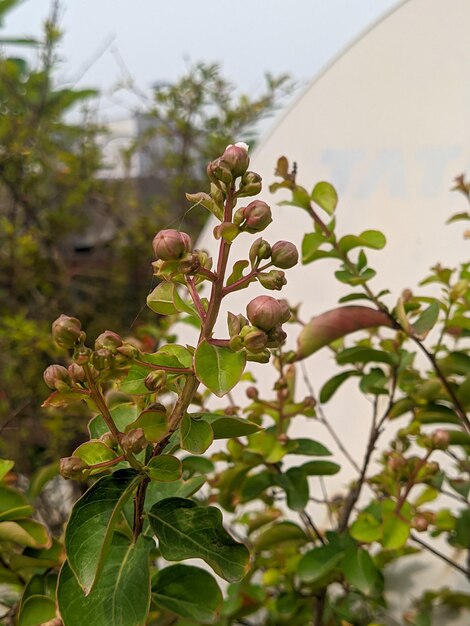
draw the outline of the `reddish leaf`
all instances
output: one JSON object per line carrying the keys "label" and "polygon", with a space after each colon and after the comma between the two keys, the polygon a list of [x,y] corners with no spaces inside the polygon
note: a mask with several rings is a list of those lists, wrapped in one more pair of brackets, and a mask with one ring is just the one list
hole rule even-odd
{"label": "reddish leaf", "polygon": [[306,358],[321,348],[342,337],[356,331],[381,326],[392,327],[392,321],[385,313],[368,307],[351,305],[331,310],[311,319],[303,328],[298,338],[298,346],[297,355],[299,359]]}

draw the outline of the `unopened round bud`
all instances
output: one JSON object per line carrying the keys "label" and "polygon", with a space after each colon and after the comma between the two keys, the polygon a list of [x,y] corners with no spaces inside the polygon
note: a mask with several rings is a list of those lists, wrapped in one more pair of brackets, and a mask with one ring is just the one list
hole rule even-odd
{"label": "unopened round bud", "polygon": [[135,346],[130,343],[124,343],[121,347],[117,348],[117,352],[129,359],[133,359],[138,357],[139,355],[139,351]]}
{"label": "unopened round bud", "polygon": [[159,371],[154,371],[148,374],[144,382],[146,388],[151,391],[155,392],[161,390],[164,386],[166,382],[166,373],[162,370],[157,370]]}
{"label": "unopened round bud", "polygon": [[89,468],[88,464],[80,458],[75,456],[60,458],[60,473],[62,477],[66,479],[79,480],[84,477],[83,472]]}
{"label": "unopened round bud", "polygon": [[418,514],[412,519],[411,524],[412,527],[419,532],[423,532],[427,530],[429,523],[429,522],[425,516],[421,514]]}
{"label": "unopened round bud", "polygon": [[432,434],[431,438],[432,444],[434,448],[445,449],[449,446],[450,438],[448,431],[442,429],[438,429]]}
{"label": "unopened round bud", "polygon": [[303,404],[305,408],[314,408],[316,405],[316,401],[314,397],[312,396],[306,396],[303,401]]}
{"label": "unopened round bud", "polygon": [[113,356],[111,351],[103,348],[93,352],[93,366],[99,371],[103,370],[110,367],[113,363]]}
{"label": "unopened round bud", "polygon": [[106,349],[112,352],[116,351],[117,348],[121,347],[123,343],[121,337],[117,333],[107,330],[100,334],[95,341],[95,350]]}
{"label": "unopened round bud", "polygon": [[244,345],[246,349],[250,352],[255,353],[261,352],[267,347],[268,338],[266,334],[263,330],[257,328],[253,328],[243,337]]}
{"label": "unopened round bud", "polygon": [[247,171],[243,176],[240,183],[240,187],[238,193],[237,191],[237,196],[242,197],[252,196],[256,195],[261,192],[262,186],[262,179],[260,175],[256,173],[251,171]]}
{"label": "unopened round bud", "polygon": [[115,448],[117,444],[117,441],[113,434],[109,431],[107,431],[98,439],[107,446],[111,448]]}
{"label": "unopened round bud", "polygon": [[279,268],[284,269],[288,269],[294,266],[298,263],[299,255],[297,248],[293,243],[286,241],[277,241],[272,247],[271,258],[274,265]]}
{"label": "unopened round bud", "polygon": [[254,400],[258,399],[259,395],[257,388],[253,386],[251,386],[246,389],[246,394],[249,399]]}
{"label": "unopened round bud", "polygon": [[82,345],[75,348],[73,355],[73,359],[75,364],[82,365],[86,364],[89,362],[92,355],[92,350],[87,347]]}
{"label": "unopened round bud", "polygon": [[250,249],[249,254],[249,258],[252,265],[254,265],[256,261],[260,259],[264,260],[270,258],[271,254],[271,247],[269,243],[265,240],[260,237],[254,241]]}
{"label": "unopened round bud", "polygon": [[255,200],[243,208],[244,228],[250,233],[260,232],[265,229],[272,221],[272,215],[271,210],[268,204],[259,200]]}
{"label": "unopened round bud", "polygon": [[208,164],[207,169],[207,173],[209,177],[212,181],[219,181],[229,185],[232,182],[233,178],[230,166],[221,156]]}
{"label": "unopened round bud", "polygon": [[44,372],[43,377],[45,382],[48,387],[54,390],[63,391],[69,390],[71,385],[71,379],[69,371],[64,367],[57,364],[53,364],[46,368]]}
{"label": "unopened round bud", "polygon": [[282,324],[289,321],[290,320],[292,315],[291,312],[289,305],[287,301],[283,299],[277,301],[279,302],[282,312],[282,316],[279,323]]}
{"label": "unopened round bud", "polygon": [[283,330],[281,325],[279,324],[272,329],[267,332],[267,336],[268,340],[267,345],[268,348],[275,348],[279,347],[283,344],[287,337],[287,333]]}
{"label": "unopened round bud", "polygon": [[165,229],[157,233],[153,240],[153,247],[156,258],[165,261],[178,260],[186,253],[191,251],[192,247],[192,242],[190,236],[183,232],[173,229]]}
{"label": "unopened round bud", "polygon": [[52,335],[55,342],[61,347],[70,349],[83,342],[86,337],[85,333],[81,330],[81,322],[76,318],[62,314],[59,318],[54,321],[52,325]]}
{"label": "unopened round bud", "polygon": [[69,375],[73,383],[81,383],[85,382],[86,378],[84,368],[79,365],[73,362],[68,368]]}
{"label": "unopened round bud", "polygon": [[270,351],[266,349],[261,352],[255,353],[247,353],[247,360],[253,362],[262,363],[264,364],[269,362],[271,355]]}
{"label": "unopened round bud", "polygon": [[227,164],[234,178],[241,176],[245,173],[249,165],[250,160],[248,154],[248,146],[243,143],[236,143],[236,144],[227,146],[222,156],[223,161]]}
{"label": "unopened round bud", "polygon": [[269,296],[262,295],[253,299],[247,306],[247,317],[252,324],[265,331],[269,331],[277,325],[280,324],[284,314],[284,308],[280,301]]}
{"label": "unopened round bud", "polygon": [[262,286],[266,289],[272,290],[276,290],[280,291],[287,282],[284,271],[279,270],[270,270],[272,271],[258,273],[257,276],[258,280]]}
{"label": "unopened round bud", "polygon": [[120,442],[121,447],[125,453],[137,454],[143,450],[149,443],[145,437],[144,431],[141,427],[136,429],[132,429],[121,437]]}

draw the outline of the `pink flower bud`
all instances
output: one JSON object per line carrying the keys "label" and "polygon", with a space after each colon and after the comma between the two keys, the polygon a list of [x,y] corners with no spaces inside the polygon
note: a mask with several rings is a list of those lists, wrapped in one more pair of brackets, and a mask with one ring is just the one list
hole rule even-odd
{"label": "pink flower bud", "polygon": [[259,395],[257,388],[253,386],[251,386],[246,389],[246,394],[249,399],[254,400],[258,399]]}
{"label": "pink flower bud", "polygon": [[248,154],[248,145],[241,143],[227,146],[222,156],[223,161],[227,164],[234,178],[241,176],[245,173],[249,165],[250,160]]}
{"label": "pink flower bud", "polygon": [[277,267],[283,269],[289,269],[298,263],[299,255],[297,248],[293,243],[286,241],[277,241],[272,247],[272,255],[271,253],[272,263]]}
{"label": "pink flower bud", "polygon": [[86,378],[84,368],[79,365],[73,362],[68,368],[69,375],[73,383],[80,383],[85,382]]}
{"label": "pink flower bud", "polygon": [[442,429],[438,429],[431,435],[431,440],[434,447],[440,449],[445,449],[449,446],[450,438],[448,431]]}
{"label": "pink flower bud", "polygon": [[252,324],[265,331],[268,331],[278,325],[285,314],[284,309],[279,300],[265,295],[257,297],[250,302],[247,307],[247,317]]}
{"label": "pink flower bud", "polygon": [[115,352],[117,348],[121,347],[123,343],[121,337],[117,333],[107,330],[100,334],[97,338],[95,342],[95,350],[98,350],[102,348],[106,349],[112,352]]}
{"label": "pink flower bud", "polygon": [[190,252],[192,248],[192,242],[190,236],[183,232],[173,229],[167,229],[158,232],[153,240],[153,247],[156,258],[164,261],[179,260],[186,252]]}
{"label": "pink flower bud", "polygon": [[47,386],[52,389],[62,391],[69,390],[71,385],[71,378],[69,372],[66,368],[62,366],[57,364],[53,364],[46,368],[43,375],[44,380]]}
{"label": "pink flower bud", "polygon": [[154,371],[149,373],[146,378],[144,382],[146,388],[151,391],[159,391],[165,386],[166,380],[166,374],[163,370]]}
{"label": "pink flower bud", "polygon": [[66,479],[79,480],[85,477],[83,472],[89,468],[88,464],[80,458],[75,456],[60,458],[60,473],[62,477]]}
{"label": "pink flower bud", "polygon": [[144,432],[142,428],[138,428],[131,430],[127,433],[122,436],[120,442],[121,447],[125,453],[129,452],[133,454],[137,454],[143,450],[148,444],[148,441],[146,440]]}
{"label": "pink flower bud", "polygon": [[272,214],[269,205],[262,201],[258,200],[255,200],[243,208],[243,216],[245,221],[244,228],[250,233],[260,232],[266,228],[272,221]]}
{"label": "pink flower bud", "polygon": [[61,347],[70,349],[83,342],[86,338],[85,334],[81,329],[81,322],[76,318],[62,314],[59,318],[54,321],[52,325],[52,335],[55,342]]}

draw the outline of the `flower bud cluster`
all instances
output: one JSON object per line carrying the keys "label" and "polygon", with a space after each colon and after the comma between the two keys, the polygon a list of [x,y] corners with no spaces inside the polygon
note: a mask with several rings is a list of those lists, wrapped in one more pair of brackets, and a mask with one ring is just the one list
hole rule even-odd
{"label": "flower bud cluster", "polygon": [[242,207],[235,212],[233,219],[234,224],[238,226],[240,229],[250,233],[262,232],[272,221],[272,214],[269,205],[263,201],[259,200],[254,200],[245,207]]}
{"label": "flower bud cluster", "polygon": [[76,318],[62,314],[58,319],[53,322],[52,327],[52,335],[55,342],[62,348],[71,349],[82,344],[86,340],[86,335],[82,330],[80,321]]}
{"label": "flower bud cluster", "polygon": [[209,177],[218,187],[220,183],[231,184],[237,178],[244,175],[249,165],[248,146],[242,142],[227,146],[222,156],[209,163],[207,171]]}

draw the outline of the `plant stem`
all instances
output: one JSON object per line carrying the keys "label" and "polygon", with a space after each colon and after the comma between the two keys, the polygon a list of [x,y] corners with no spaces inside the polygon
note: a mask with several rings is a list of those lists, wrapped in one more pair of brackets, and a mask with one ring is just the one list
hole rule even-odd
{"label": "plant stem", "polygon": [[192,373],[192,368],[180,368],[168,366],[162,366],[151,363],[138,359],[134,359],[134,363],[141,365],[150,369],[155,370],[165,371],[171,373],[175,373],[188,374]]}
{"label": "plant stem", "polygon": [[456,569],[463,573],[470,580],[470,569],[467,569],[437,550],[432,546],[423,541],[414,534],[412,532],[410,535],[411,540],[423,547],[426,550],[430,552]]}
{"label": "plant stem", "polygon": [[202,323],[205,321],[206,313],[204,309],[200,298],[195,286],[194,280],[190,277],[186,277],[186,283],[194,304],[196,308]]}

